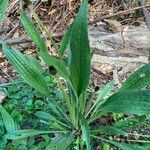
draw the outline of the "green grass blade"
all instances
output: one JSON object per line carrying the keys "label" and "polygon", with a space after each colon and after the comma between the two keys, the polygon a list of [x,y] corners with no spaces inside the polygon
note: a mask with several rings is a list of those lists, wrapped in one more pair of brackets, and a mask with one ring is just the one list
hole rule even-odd
{"label": "green grass blade", "polygon": [[37,46],[40,50],[40,51],[45,52],[47,52],[47,48],[45,43],[43,39],[41,38],[39,33],[36,28],[32,22],[26,15],[22,10],[20,13],[21,21],[26,31],[33,41]]}
{"label": "green grass blade", "polygon": [[79,97],[81,93],[85,90],[89,82],[90,72],[90,64],[91,58],[90,53],[90,49],[88,37],[87,24],[87,13],[88,1],[86,0],[84,0],[80,8],[77,16],[72,26],[70,38],[70,54],[68,58],[69,66],[69,68],[71,76],[72,83],[74,87],[77,92],[78,97]]}
{"label": "green grass blade", "polygon": [[31,57],[28,57],[24,55],[17,50],[15,49],[11,49],[7,44],[3,43],[3,51],[5,55],[9,61],[14,67],[19,74],[21,75],[25,82],[29,84],[30,86],[34,88],[38,91],[46,95],[48,95],[48,88],[46,82],[42,73],[40,70],[41,70],[40,65],[36,59]]}
{"label": "green grass blade", "polygon": [[2,105],[0,105],[0,113],[2,117],[4,125],[8,133],[9,132],[13,132],[17,130],[17,126],[10,114],[4,109]]}
{"label": "green grass blade", "polygon": [[133,91],[125,91],[119,92],[113,95],[109,98],[108,99],[103,105],[102,110],[106,112],[124,113],[131,114],[146,114],[150,113],[150,91],[148,90],[135,90]]}
{"label": "green grass blade", "polygon": [[0,0],[0,24],[1,24],[5,17],[5,12],[8,6],[9,2],[9,0]]}
{"label": "green grass blade", "polygon": [[144,87],[150,84],[150,63],[149,63],[145,65],[132,74],[123,84],[120,90],[128,90],[139,89]]}

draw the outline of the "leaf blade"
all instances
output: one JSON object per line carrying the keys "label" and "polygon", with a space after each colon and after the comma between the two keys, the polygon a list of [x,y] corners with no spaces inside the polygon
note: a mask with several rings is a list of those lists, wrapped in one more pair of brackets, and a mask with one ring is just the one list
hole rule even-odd
{"label": "leaf blade", "polygon": [[68,46],[70,41],[71,29],[72,25],[65,34],[62,39],[61,42],[59,50],[59,54],[62,58],[65,53],[65,49],[66,50]]}
{"label": "leaf blade", "polygon": [[90,129],[88,124],[86,120],[83,118],[82,125],[81,124],[82,134],[82,138],[85,142],[87,147],[87,150],[91,150],[90,139]]}
{"label": "leaf blade", "polygon": [[2,23],[2,21],[3,21],[5,16],[5,12],[8,6],[9,2],[9,0],[0,0],[0,23]]}
{"label": "leaf blade", "polygon": [[107,140],[108,143],[109,141],[109,143],[114,145],[122,149],[123,150],[147,150],[145,148],[137,145],[133,145],[132,143],[132,145],[121,143],[114,141]]}
{"label": "leaf blade", "polygon": [[10,114],[4,109],[2,105],[0,105],[0,111],[4,124],[7,131],[8,132],[13,132],[17,130],[17,126],[14,121]]}
{"label": "leaf blade", "polygon": [[129,134],[116,127],[112,126],[102,126],[97,128],[96,128],[90,131],[93,133],[99,133],[103,134],[103,133],[107,135],[121,135],[126,136]]}
{"label": "leaf blade", "polygon": [[21,20],[21,24],[22,23],[26,31],[33,41],[37,46],[40,50],[40,51],[47,52],[47,48],[45,43],[43,39],[41,38],[39,33],[34,25],[31,21],[22,10],[20,13]]}
{"label": "leaf blade", "polygon": [[79,97],[81,93],[85,90],[89,82],[90,72],[90,64],[91,58],[90,53],[90,49],[88,37],[87,24],[87,13],[88,1],[86,0],[84,0],[80,8],[77,16],[72,26],[72,29],[70,39],[70,57],[68,57],[69,64],[69,68],[71,76],[72,83],[74,87],[77,92],[78,96]]}
{"label": "leaf blade", "polygon": [[19,130],[12,132],[9,133],[4,136],[8,139],[10,139],[15,140],[25,138],[32,136],[38,135],[41,134],[58,133],[66,133],[62,131],[44,131],[31,129],[27,129],[25,130]]}
{"label": "leaf blade", "polygon": [[17,50],[13,48],[14,49],[9,48],[9,46],[5,43],[2,44],[3,50],[3,51],[5,55],[9,61],[13,66],[16,70],[22,77],[25,81],[27,83],[32,87],[36,89],[38,91],[46,95],[48,95],[49,94],[47,85],[43,75],[40,71],[39,68],[40,65],[36,59],[31,57],[28,57],[24,55]]}
{"label": "leaf blade", "polygon": [[130,90],[139,89],[144,87],[150,84],[150,63],[149,63],[145,65],[133,73],[123,84],[120,90],[121,91],[126,90]]}
{"label": "leaf blade", "polygon": [[137,114],[142,114],[140,115],[146,114],[150,112],[150,94],[149,90],[133,90],[129,91],[122,91],[115,94],[108,98],[108,99],[103,105],[102,110],[106,112],[126,113]]}

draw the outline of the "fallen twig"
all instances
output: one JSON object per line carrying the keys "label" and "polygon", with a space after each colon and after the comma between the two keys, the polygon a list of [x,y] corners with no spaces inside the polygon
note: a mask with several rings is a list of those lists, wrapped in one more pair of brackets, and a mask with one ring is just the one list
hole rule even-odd
{"label": "fallen twig", "polygon": [[[12,45],[17,44],[19,44],[31,42],[33,41],[29,38],[25,36],[21,36],[23,37],[14,38],[6,39],[5,42]],[[64,35],[65,31],[61,32],[52,34],[53,36],[51,37],[55,38],[58,38]],[[48,37],[44,35],[40,35],[42,36],[41,37],[46,38]]]}
{"label": "fallen twig", "polygon": [[118,15],[122,15],[129,14],[136,10],[148,7],[150,7],[150,4],[142,6],[141,6],[129,9],[128,10],[120,11],[116,13],[103,16],[100,16],[98,17],[94,20],[89,22],[89,24],[92,24],[104,19],[107,19]]}

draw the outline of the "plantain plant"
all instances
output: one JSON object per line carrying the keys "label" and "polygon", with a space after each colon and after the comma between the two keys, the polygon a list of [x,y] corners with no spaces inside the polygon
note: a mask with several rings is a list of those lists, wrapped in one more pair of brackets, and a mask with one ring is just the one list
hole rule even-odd
{"label": "plantain plant", "polygon": [[[5,134],[6,139],[16,140],[26,138],[30,136],[41,135],[47,134],[47,136],[50,140],[46,147],[46,150],[65,150],[70,149],[82,150],[86,149],[89,150],[94,149],[94,143],[98,140],[104,144],[104,148],[105,150],[109,149],[109,144],[116,146],[124,150],[141,150],[148,149],[143,146],[126,144],[118,142],[110,138],[110,135],[118,136],[120,135],[128,137],[129,133],[125,132],[126,125],[131,123],[135,125],[139,123],[139,121],[135,122],[132,120],[121,121],[113,125],[101,126],[96,122],[103,116],[110,112],[121,114],[133,114],[138,115],[138,119],[143,117],[150,113],[150,91],[144,87],[150,84],[150,63],[146,64],[134,73],[125,81],[120,89],[115,94],[111,92],[115,81],[110,81],[104,88],[97,93],[97,99],[95,100],[88,98],[88,88],[90,77],[91,54],[88,36],[87,18],[88,6],[88,0],[83,0],[82,4],[77,15],[73,23],[63,38],[61,44],[60,49],[58,49],[58,58],[53,57],[49,53],[43,38],[41,38],[39,33],[32,22],[22,10],[20,13],[21,21],[26,31],[38,48],[38,53],[40,57],[49,67],[53,66],[57,72],[56,76],[58,88],[61,90],[61,95],[62,99],[58,101],[50,98],[49,88],[46,81],[40,64],[37,59],[23,54],[3,41],[1,41],[3,52],[9,61],[24,80],[26,82],[32,87],[44,95],[50,110],[50,112],[38,111],[34,114],[41,119],[43,123],[49,126],[49,130],[43,131],[44,130],[27,129],[23,130],[13,129]],[[10,121],[10,117],[5,117],[5,113],[1,115],[5,123],[6,130],[8,127],[14,127],[14,122]]]}

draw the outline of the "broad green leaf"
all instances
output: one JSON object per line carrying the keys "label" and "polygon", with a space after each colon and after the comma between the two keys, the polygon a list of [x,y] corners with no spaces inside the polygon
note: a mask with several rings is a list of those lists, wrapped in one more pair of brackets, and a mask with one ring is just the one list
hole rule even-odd
{"label": "broad green leaf", "polygon": [[32,136],[43,134],[56,133],[67,133],[64,131],[51,131],[53,130],[49,131],[44,131],[36,130],[29,129],[25,130],[20,130],[12,132],[9,133],[5,135],[5,138],[15,140],[25,138]]}
{"label": "broad green leaf", "polygon": [[4,109],[2,105],[0,105],[0,113],[2,117],[4,125],[8,133],[9,132],[13,132],[17,130],[17,126],[14,121],[10,114]]}
{"label": "broad green leaf", "polygon": [[41,51],[40,55],[44,61],[45,61],[48,66],[54,66],[56,69],[59,75],[63,77],[65,80],[70,81],[70,77],[69,72],[63,63],[61,62],[57,59],[47,53],[42,53]]}
{"label": "broad green leaf", "polygon": [[132,74],[123,84],[120,90],[128,90],[139,89],[144,87],[150,84],[150,63],[149,63],[145,65]]}
{"label": "broad green leaf", "polygon": [[90,139],[90,129],[88,124],[86,120],[83,118],[82,125],[81,124],[82,134],[82,138],[85,142],[86,144],[86,148],[87,150],[91,150]]}
{"label": "broad green leaf", "polygon": [[5,17],[5,12],[8,6],[9,2],[9,0],[0,0],[0,24],[1,24]]}
{"label": "broad green leaf", "polygon": [[20,12],[21,20],[21,21],[26,31],[33,41],[37,46],[40,50],[40,51],[45,52],[47,52],[47,48],[45,43],[43,39],[41,38],[39,33],[36,28],[32,22],[26,15],[23,11]]}
{"label": "broad green leaf", "polygon": [[105,87],[101,90],[97,92],[99,93],[98,97],[94,103],[94,104],[91,109],[94,108],[93,114],[94,113],[99,109],[99,108],[103,102],[102,100],[107,96],[108,96],[108,95],[111,91],[113,87],[114,83],[114,80],[113,80],[109,82],[104,86]]}
{"label": "broad green leaf", "polygon": [[71,29],[72,26],[71,26],[63,37],[61,41],[59,52],[59,54],[62,58],[63,56],[65,53],[65,52],[69,45],[71,32],[72,27]]}
{"label": "broad green leaf", "polygon": [[3,43],[2,45],[3,47],[3,51],[5,55],[9,61],[14,67],[16,70],[29,85],[34,88],[38,91],[44,94],[48,95],[48,88],[45,80],[40,68],[40,65],[36,59],[31,57],[26,56],[21,53],[17,50],[13,48],[12,50],[7,44]]}
{"label": "broad green leaf", "polygon": [[109,82],[105,85],[103,89],[98,91],[99,94],[97,99],[96,102],[97,105],[99,101],[104,99],[111,91],[113,87],[114,83],[114,80],[113,80]]}
{"label": "broad green leaf", "polygon": [[103,104],[102,111],[109,112],[121,113],[134,114],[140,114],[138,115],[146,114],[150,113],[150,91],[148,90],[132,90],[130,91],[122,91],[117,93],[113,95]]}
{"label": "broad green leaf", "polygon": [[116,128],[118,127],[110,126],[103,126],[99,127],[90,131],[93,133],[97,133],[109,135],[122,135],[126,136],[129,134],[125,132],[120,129]]}
{"label": "broad green leaf", "polygon": [[69,67],[70,72],[71,76],[72,83],[77,93],[78,97],[79,97],[81,93],[85,90],[89,82],[90,72],[90,64],[91,58],[90,53],[90,49],[88,37],[87,24],[87,12],[88,0],[84,0],[80,8],[77,16],[72,26],[70,38],[70,49],[69,51],[70,53],[68,57]]}
{"label": "broad green leaf", "polygon": [[144,144],[144,148],[147,150],[149,150],[150,148],[150,144],[149,143],[145,143],[147,144]]}
{"label": "broad green leaf", "polygon": [[148,150],[144,148],[144,147],[132,144],[132,145],[122,143],[114,141],[106,140],[111,144],[117,146],[117,147],[122,149],[123,150]]}
{"label": "broad green leaf", "polygon": [[[35,116],[39,117],[41,119],[47,120],[51,120],[51,117],[55,118],[53,116],[48,113],[44,111],[37,111],[35,114]],[[52,118],[52,120],[53,120],[53,119]]]}
{"label": "broad green leaf", "polygon": [[54,138],[52,138],[50,144],[47,146],[46,150],[67,150],[70,145],[73,141],[74,139],[74,135],[73,134],[70,134],[66,135],[58,136]]}
{"label": "broad green leaf", "polygon": [[76,97],[76,93],[74,88],[71,82],[70,75],[69,71],[68,70],[64,64],[65,63],[63,63],[57,59],[53,57],[49,54],[44,52],[40,52],[40,55],[41,57],[48,66],[54,66],[56,69],[59,75],[65,79],[68,83],[73,91]]}
{"label": "broad green leaf", "polygon": [[106,139],[96,136],[92,136],[94,135],[91,136],[95,138],[111,144],[115,146],[116,146],[122,150],[147,150],[145,147],[132,144],[133,145],[129,144],[131,145],[127,144],[126,144],[114,141]]}
{"label": "broad green leaf", "polygon": [[116,127],[121,129],[126,128],[130,128],[136,126],[139,122],[136,120],[121,120],[117,122],[113,125],[116,126]]}
{"label": "broad green leaf", "polygon": [[140,116],[134,116],[134,119],[120,120],[115,123],[114,126],[121,129],[125,128],[129,128],[134,127],[144,122],[145,122],[146,118],[147,118],[146,115],[142,115]]}

